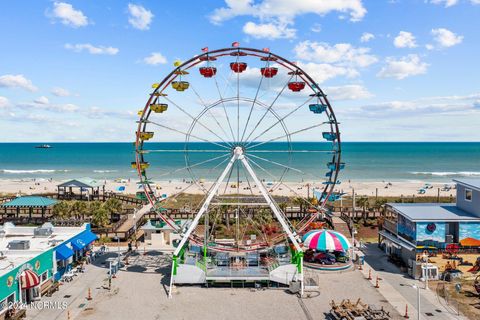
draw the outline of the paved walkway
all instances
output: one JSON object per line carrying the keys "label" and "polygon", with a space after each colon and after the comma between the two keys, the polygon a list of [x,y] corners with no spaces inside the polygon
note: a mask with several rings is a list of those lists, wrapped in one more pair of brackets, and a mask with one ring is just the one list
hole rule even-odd
{"label": "paved walkway", "polygon": [[136,216],[134,221],[133,217],[133,214],[128,214],[127,219],[116,231],[119,232],[126,232],[133,228],[134,222],[140,221],[143,217],[144,215],[145,214],[149,212],[151,207],[152,207],[149,203],[148,205],[144,205],[141,209],[137,211]]}
{"label": "paved walkway", "polygon": [[[91,264],[85,266],[85,272],[75,276],[73,281],[61,285],[59,291],[55,292],[51,297],[42,297],[41,301],[42,303],[50,302],[54,303],[58,306],[65,302],[68,305],[66,309],[56,307],[50,308],[36,309],[28,308],[27,315],[26,319],[46,320],[63,319],[68,319],[68,313],[70,313],[70,318],[74,319],[84,310],[89,308],[90,302],[87,298],[88,296],[88,289],[90,288],[93,299],[101,292],[108,291],[108,263],[105,263],[106,258],[117,257],[117,251],[116,249],[106,253],[98,258]],[[116,279],[112,279],[112,288],[114,291]]]}
{"label": "paved walkway", "polygon": [[369,283],[374,286],[376,282],[376,275],[380,278],[378,290],[393,307],[401,314],[405,314],[406,305],[408,305],[408,313],[411,319],[418,319],[417,314],[417,290],[411,286],[416,285],[420,286],[420,291],[421,319],[433,319],[437,320],[458,319],[466,319],[465,317],[459,316],[450,308],[446,305],[443,299],[439,299],[434,291],[424,289],[425,283],[410,278],[407,274],[401,272],[399,268],[387,261],[387,256],[378,248],[376,244],[368,244],[363,250],[365,254],[365,264],[363,268],[362,273],[367,280],[369,271],[372,268],[372,279]]}

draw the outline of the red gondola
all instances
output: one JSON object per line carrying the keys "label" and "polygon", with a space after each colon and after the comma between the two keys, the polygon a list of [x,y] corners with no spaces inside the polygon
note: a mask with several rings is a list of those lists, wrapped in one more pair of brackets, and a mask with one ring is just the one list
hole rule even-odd
{"label": "red gondola", "polygon": [[202,61],[213,61],[217,60],[217,58],[212,56],[204,55],[206,56],[203,56],[199,57],[199,60]]}
{"label": "red gondola", "polygon": [[295,81],[294,82],[290,82],[288,83],[288,87],[291,91],[296,92],[298,92],[304,89],[306,84],[304,83],[306,82]]}
{"label": "red gondola", "polygon": [[216,73],[217,69],[214,67],[200,67],[199,70],[201,75],[202,75],[207,78],[209,78],[213,77]]}
{"label": "red gondola", "polygon": [[271,78],[278,74],[278,68],[272,67],[263,67],[265,68],[261,68],[261,74],[266,78]]}
{"label": "red gondola", "polygon": [[233,62],[231,63],[230,64],[230,68],[236,73],[240,73],[246,70],[247,67],[247,63],[243,62]]}

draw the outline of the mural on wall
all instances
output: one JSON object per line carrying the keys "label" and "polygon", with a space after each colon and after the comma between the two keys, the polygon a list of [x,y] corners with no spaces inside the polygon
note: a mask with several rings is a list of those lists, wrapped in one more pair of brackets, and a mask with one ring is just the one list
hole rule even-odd
{"label": "mural on wall", "polygon": [[398,227],[397,231],[399,236],[408,241],[412,243],[415,243],[416,237],[416,232],[415,223],[401,215],[398,215]]}
{"label": "mural on wall", "polygon": [[463,246],[476,247],[480,247],[480,223],[476,222],[463,222],[459,224],[459,236],[460,244]]}
{"label": "mural on wall", "polygon": [[417,246],[430,246],[434,247],[441,248],[445,247],[446,233],[446,224],[441,222],[417,222],[416,233],[417,242]]}

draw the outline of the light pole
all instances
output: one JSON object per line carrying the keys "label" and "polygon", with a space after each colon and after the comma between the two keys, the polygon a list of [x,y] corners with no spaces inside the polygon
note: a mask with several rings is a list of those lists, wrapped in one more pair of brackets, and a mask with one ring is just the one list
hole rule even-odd
{"label": "light pole", "polygon": [[421,313],[420,294],[420,287],[416,285],[412,285],[413,288],[417,290],[417,319],[420,320]]}
{"label": "light pole", "polygon": [[428,290],[428,280],[429,276],[428,263],[428,255],[425,251],[422,255],[422,270],[425,281],[425,289]]}
{"label": "light pole", "polygon": [[351,246],[352,250],[351,256],[352,262],[353,264],[354,257],[355,241],[355,235],[357,232],[357,231],[354,226],[353,221],[354,220],[351,220],[351,224],[352,224],[351,228],[352,236],[352,242]]}

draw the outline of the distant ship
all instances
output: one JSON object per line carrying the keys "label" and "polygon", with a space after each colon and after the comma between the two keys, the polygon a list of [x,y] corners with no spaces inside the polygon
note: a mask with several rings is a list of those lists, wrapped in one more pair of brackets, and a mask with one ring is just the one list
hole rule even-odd
{"label": "distant ship", "polygon": [[34,147],[37,148],[44,148],[46,149],[51,148],[53,147],[47,144],[41,144],[43,145],[38,145]]}

